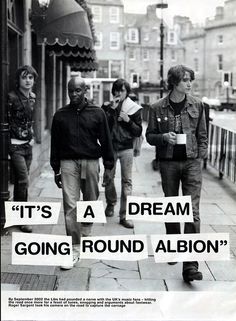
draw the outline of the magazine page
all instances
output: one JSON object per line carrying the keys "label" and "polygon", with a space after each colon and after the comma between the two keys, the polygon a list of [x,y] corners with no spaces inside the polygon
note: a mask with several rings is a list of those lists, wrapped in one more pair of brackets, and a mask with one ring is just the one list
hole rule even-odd
{"label": "magazine page", "polygon": [[150,0],[91,0],[5,1],[1,2],[1,71],[2,76],[1,127],[0,137],[2,149],[0,157],[1,179],[1,320],[62,321],[108,320],[121,321],[232,321],[236,319],[236,108],[235,82],[236,76],[234,49],[236,0],[199,1],[185,0],[154,1]]}

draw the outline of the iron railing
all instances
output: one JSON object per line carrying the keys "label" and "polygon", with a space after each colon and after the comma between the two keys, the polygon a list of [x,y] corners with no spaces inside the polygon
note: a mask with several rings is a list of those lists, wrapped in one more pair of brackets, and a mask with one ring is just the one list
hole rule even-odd
{"label": "iron railing", "polygon": [[219,173],[219,177],[222,179],[224,175],[233,182],[236,183],[236,131],[230,130],[211,123],[209,125],[209,164],[215,168]]}

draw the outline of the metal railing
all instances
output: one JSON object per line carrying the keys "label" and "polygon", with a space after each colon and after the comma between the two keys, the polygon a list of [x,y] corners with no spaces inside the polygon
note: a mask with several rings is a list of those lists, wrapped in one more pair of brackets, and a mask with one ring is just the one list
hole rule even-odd
{"label": "metal railing", "polygon": [[229,130],[214,124],[215,123],[210,123],[209,126],[209,157],[208,155],[209,164],[215,168],[219,173],[219,177],[222,179],[224,175],[233,182],[236,183],[236,131]]}

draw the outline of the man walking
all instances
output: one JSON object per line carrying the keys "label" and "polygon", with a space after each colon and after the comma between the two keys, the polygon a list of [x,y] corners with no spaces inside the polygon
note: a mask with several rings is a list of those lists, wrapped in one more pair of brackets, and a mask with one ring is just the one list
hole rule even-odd
{"label": "man walking", "polygon": [[[51,153],[50,162],[55,174],[55,182],[60,189],[62,186],[66,229],[67,235],[72,236],[73,252],[73,265],[76,263],[79,257],[79,251],[80,237],[90,235],[92,226],[92,223],[80,223],[76,222],[76,203],[80,198],[80,191],[82,191],[84,201],[93,201],[98,199],[99,193],[98,183],[99,179],[99,158],[102,157],[105,169],[111,170],[114,165],[114,158],[108,125],[105,114],[102,109],[89,103],[85,96],[86,88],[84,80],[78,77],[73,77],[68,84],[68,93],[70,100],[70,104],[58,110],[54,115],[53,120],[51,134]],[[69,269],[74,266],[63,266],[64,269]]]}
{"label": "man walking", "polygon": [[[126,210],[127,196],[132,194],[132,176],[133,154],[134,156],[133,145],[134,139],[141,136],[142,130],[141,106],[140,106],[128,97],[131,90],[129,83],[123,79],[119,78],[113,83],[112,90],[112,94],[115,100],[111,103],[105,104],[101,107],[105,110],[107,116],[112,139],[112,143],[115,157],[115,165],[119,158],[121,169],[121,188],[120,209],[119,213],[120,219],[120,224],[126,228],[133,228],[133,222],[130,220],[126,220]],[[105,171],[104,176],[105,194],[107,205],[105,212],[106,216],[110,217],[114,215],[114,207],[117,201],[117,195],[114,180],[116,169],[116,164],[112,170],[113,171]]]}
{"label": "man walking", "polygon": [[[162,182],[162,186],[165,196],[177,196],[179,192],[179,185],[182,184],[182,191],[183,195],[191,195],[194,223],[185,223],[184,229],[184,233],[200,233],[200,228],[199,205],[202,179],[201,172],[201,160],[206,158],[207,154],[207,135],[205,117],[202,104],[200,100],[190,95],[191,84],[194,79],[194,72],[189,68],[182,65],[178,65],[171,68],[168,72],[168,89],[170,90],[167,96],[161,99],[151,107],[149,122],[146,134],[147,141],[151,145],[157,146],[160,160],[160,170]],[[186,282],[202,279],[202,274],[198,269],[198,262],[183,262],[183,278]],[[166,223],[166,230],[167,234],[181,234],[180,223]]]}

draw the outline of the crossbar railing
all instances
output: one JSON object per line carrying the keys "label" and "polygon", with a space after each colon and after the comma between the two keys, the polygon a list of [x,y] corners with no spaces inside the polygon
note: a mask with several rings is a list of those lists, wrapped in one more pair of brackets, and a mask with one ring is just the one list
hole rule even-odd
{"label": "crossbar railing", "polygon": [[219,177],[222,179],[224,175],[233,182],[236,183],[236,131],[228,130],[230,129],[223,128],[211,122],[209,125],[209,157],[208,155],[209,164],[215,168],[219,173]]}

